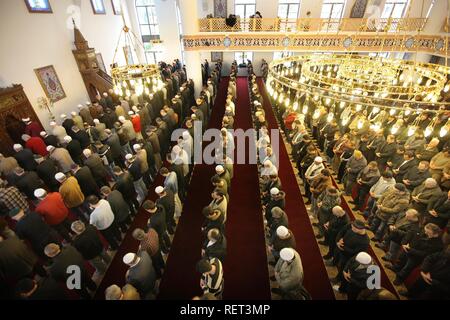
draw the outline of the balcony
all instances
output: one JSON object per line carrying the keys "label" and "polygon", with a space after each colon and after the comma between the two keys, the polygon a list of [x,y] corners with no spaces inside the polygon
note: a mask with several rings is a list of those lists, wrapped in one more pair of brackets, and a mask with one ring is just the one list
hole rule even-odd
{"label": "balcony", "polygon": [[238,18],[233,21],[229,21],[229,19],[219,18],[205,18],[199,20],[199,32],[289,32],[298,33],[302,32],[323,33],[350,32],[401,32],[405,33],[416,32],[420,32],[427,22],[427,18],[405,18],[395,19],[391,18],[385,19],[357,19],[353,18],[333,19],[308,18],[296,19],[264,18],[252,18],[242,19]]}

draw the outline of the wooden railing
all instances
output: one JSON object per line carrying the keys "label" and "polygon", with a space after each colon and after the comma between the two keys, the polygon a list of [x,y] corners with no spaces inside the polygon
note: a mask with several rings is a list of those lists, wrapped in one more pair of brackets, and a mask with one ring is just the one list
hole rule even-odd
{"label": "wooden railing", "polygon": [[395,19],[391,18],[385,19],[357,19],[353,18],[335,19],[306,18],[298,19],[262,18],[253,18],[243,19],[237,18],[235,24],[230,26],[224,18],[205,18],[199,20],[199,31],[202,32],[294,32],[335,32],[343,31],[358,32],[415,32],[420,31],[424,28],[427,18],[405,18]]}

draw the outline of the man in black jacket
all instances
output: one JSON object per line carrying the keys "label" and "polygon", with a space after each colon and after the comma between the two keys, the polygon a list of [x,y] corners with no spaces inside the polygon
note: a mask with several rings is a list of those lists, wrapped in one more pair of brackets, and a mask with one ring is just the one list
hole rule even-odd
{"label": "man in black jacket", "polygon": [[115,166],[113,170],[114,174],[116,177],[116,182],[112,190],[117,190],[121,192],[130,209],[132,215],[135,215],[139,209],[140,205],[136,197],[136,192],[133,181],[133,178],[129,172],[122,170],[119,166]]}
{"label": "man in black jacket", "polygon": [[122,146],[121,146],[119,137],[117,133],[113,133],[110,129],[106,129],[105,132],[107,136],[107,138],[105,142],[110,148],[111,156],[114,163],[115,164],[120,166],[123,167],[124,165],[122,154]]}
{"label": "man in black jacket", "polygon": [[211,229],[215,228],[219,229],[223,234],[224,232],[224,214],[221,210],[217,209],[212,209],[211,207],[207,206],[203,208],[202,213],[205,218],[205,220],[202,226],[202,230],[205,234]]}
{"label": "man in black jacket", "polygon": [[436,200],[429,203],[427,208],[428,214],[425,215],[424,219],[424,223],[433,223],[437,225],[442,229],[446,227],[450,218],[450,191],[446,192],[443,192]]}
{"label": "man in black jacket", "polygon": [[429,171],[429,162],[425,161],[420,161],[418,165],[418,166],[411,167],[404,175],[403,180],[403,182],[410,191],[415,190],[413,189],[423,183],[426,179],[431,177],[431,175]]}
{"label": "man in black jacket", "polygon": [[326,245],[329,247],[329,251],[323,258],[327,260],[333,257],[336,246],[336,238],[340,231],[349,224],[349,220],[348,216],[342,207],[338,206],[334,206],[332,210],[332,215],[330,221],[324,224],[324,228],[325,230],[324,234],[325,238],[323,241],[319,241],[319,244]]}
{"label": "man in black jacket", "polygon": [[64,300],[68,299],[67,294],[63,287],[59,284],[51,277],[45,277],[38,280],[34,280],[29,278],[24,278],[18,282],[15,288],[15,292],[18,298],[24,300]]}
{"label": "man in black jacket", "polygon": [[423,232],[417,233],[404,238],[402,242],[402,251],[400,254],[398,262],[394,264],[387,264],[386,267],[396,272],[396,277],[393,283],[396,285],[400,285],[410,274],[417,266],[421,264],[424,259],[428,256],[443,249],[443,244],[440,236],[441,230],[436,224],[428,223],[424,228]]}
{"label": "man in black jacket", "polygon": [[60,183],[54,178],[57,172],[57,167],[53,159],[47,158],[42,157],[44,156],[39,155],[35,155],[35,160],[38,164],[36,168],[36,172],[39,177],[50,190],[51,191],[58,191]]}
{"label": "man in black jacket", "polygon": [[65,147],[69,153],[71,157],[75,163],[80,164],[83,162],[81,160],[82,156],[82,152],[83,150],[79,141],[75,139],[74,138],[73,140],[71,136],[66,136],[65,135],[64,140],[66,144]]}
{"label": "man in black jacket", "polygon": [[15,174],[17,177],[15,180],[15,184],[18,189],[28,197],[26,198],[35,200],[36,198],[34,195],[34,190],[38,189],[43,187],[43,181],[39,177],[35,171],[30,171],[26,172],[20,167],[15,168]]}
{"label": "man in black jacket", "polygon": [[52,261],[52,263],[48,270],[49,274],[57,281],[65,284],[67,279],[71,274],[66,272],[74,268],[74,267],[78,267],[81,273],[81,289],[74,289],[85,299],[91,299],[91,296],[87,290],[88,289],[94,291],[97,287],[91,278],[84,266],[84,260],[80,252],[71,245],[68,245],[62,248],[58,245],[54,243],[50,243],[45,248],[45,253]]}
{"label": "man in black jacket", "polygon": [[84,195],[86,197],[93,195],[99,196],[99,188],[88,166],[84,166],[80,167],[79,165],[75,164],[74,163],[71,167],[72,174],[74,175],[77,180]]}
{"label": "man in black jacket", "polygon": [[76,126],[73,126],[72,129],[72,138],[78,141],[79,142],[82,149],[88,148],[90,144],[90,138],[88,134],[85,130],[82,130]]}
{"label": "man in black jacket", "polygon": [[15,152],[14,157],[17,161],[20,167],[24,168],[24,170],[29,171],[33,171],[37,168],[37,164],[34,159],[32,151],[29,149],[24,149],[22,145],[18,144],[14,144],[13,148],[14,148]]}
{"label": "man in black jacket", "polygon": [[166,219],[167,227],[169,234],[174,234],[175,230],[174,231],[176,224],[174,217],[175,209],[175,203],[174,196],[173,192],[167,189],[167,190],[161,186],[159,186],[155,188],[155,192],[158,196],[160,198],[156,200],[156,205],[160,205],[165,208],[164,209],[166,214]]}
{"label": "man in black jacket", "polygon": [[149,228],[153,228],[158,234],[159,240],[160,238],[160,243],[161,251],[166,254],[170,251],[171,241],[167,231],[166,215],[165,210],[161,205],[157,205],[154,201],[148,200],[143,203],[143,208],[146,212],[150,214],[150,218],[148,219],[147,226]]}
{"label": "man in black jacket", "polygon": [[[334,252],[333,262],[337,267],[339,271],[338,278],[342,276],[342,270],[349,259],[358,253],[362,251],[367,251],[369,246],[370,240],[366,232],[365,223],[361,220],[355,220],[350,224],[349,224],[340,231],[336,238],[336,248]],[[327,261],[326,265],[331,265],[333,264]]]}
{"label": "man in black jacket", "polygon": [[208,231],[207,236],[203,244],[202,253],[202,257],[209,259],[218,258],[221,262],[225,261],[227,246],[226,237],[221,233],[219,229],[213,228]]}
{"label": "man in black jacket", "polygon": [[450,250],[448,247],[446,250],[429,255],[423,262],[421,269],[420,276],[409,289],[408,291],[399,291],[401,294],[413,299],[423,299],[446,300],[450,299]]}
{"label": "man in black jacket", "polygon": [[20,238],[28,241],[31,245],[35,253],[41,255],[39,256],[44,256],[44,249],[46,245],[53,242],[55,243],[59,243],[58,236],[53,228],[50,227],[42,218],[42,216],[35,212],[30,212],[26,214],[20,209],[10,210],[9,215],[12,219],[16,221],[15,231],[16,235]]}
{"label": "man in black jacket", "polygon": [[406,151],[403,156],[403,158],[401,162],[397,164],[393,164],[392,168],[392,172],[394,173],[395,178],[398,183],[403,183],[403,181],[404,177],[409,170],[413,168],[417,167],[418,163],[414,156],[414,153],[411,151]]}
{"label": "man in black jacket", "polygon": [[98,234],[96,229],[91,225],[86,226],[82,221],[78,220],[71,223],[71,229],[76,235],[73,240],[72,244],[79,252],[83,257],[86,260],[95,268],[97,273],[102,274],[106,271],[111,258],[105,249]]}
{"label": "man in black jacket", "polygon": [[420,231],[419,224],[419,213],[414,209],[410,209],[405,212],[400,213],[391,217],[387,222],[388,226],[388,231],[387,235],[382,243],[374,244],[378,247],[388,252],[387,254],[381,258],[386,261],[395,261],[401,246],[403,239],[411,234],[414,234]]}
{"label": "man in black jacket", "polygon": [[396,139],[394,135],[388,135],[385,141],[378,146],[375,151],[375,156],[376,154],[378,164],[380,168],[380,169],[384,169],[389,159],[396,153],[397,147]]}
{"label": "man in black jacket", "polygon": [[111,191],[111,189],[107,186],[105,186],[100,189],[103,198],[107,200],[110,205],[112,210],[114,214],[114,221],[116,221],[122,233],[126,233],[129,225],[131,225],[130,209],[123,196],[119,190],[115,190]]}

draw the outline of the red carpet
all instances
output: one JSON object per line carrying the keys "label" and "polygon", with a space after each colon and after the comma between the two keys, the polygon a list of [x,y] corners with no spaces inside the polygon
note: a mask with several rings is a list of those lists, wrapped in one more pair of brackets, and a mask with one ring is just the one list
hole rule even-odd
{"label": "red carpet", "polygon": [[[234,177],[231,184],[230,201],[228,208],[226,231],[227,243],[227,256],[224,266],[224,274],[225,282],[224,299],[231,300],[270,300],[270,288],[265,245],[262,210],[260,200],[258,169],[256,164],[234,164]],[[237,82],[237,94],[235,123],[234,128],[246,130],[253,127],[248,89],[248,81],[246,77],[238,77]],[[255,150],[256,146],[252,137],[246,150]]]}
{"label": "red carpet", "polygon": [[[324,264],[308,215],[286,148],[280,135],[279,139],[280,143],[279,158],[279,176],[282,183],[283,189],[286,193],[286,206],[285,210],[289,218],[289,224],[290,228],[294,234],[297,242],[297,250],[301,257],[304,270],[304,285],[314,300],[334,300],[335,298]],[[266,113],[266,119],[269,124],[269,129],[278,129],[278,125],[262,79],[258,79],[259,90],[264,99],[264,106]]]}
{"label": "red carpet", "polygon": [[[168,300],[170,299],[177,300],[183,299],[188,300],[197,295],[201,295],[202,291],[200,287],[200,274],[195,270],[196,264],[201,257],[201,248],[204,237],[200,230],[204,220],[202,213],[203,207],[209,204],[211,200],[212,185],[209,179],[215,174],[214,165],[199,164],[195,166],[191,180],[188,189],[188,193],[172,244],[172,246],[168,257],[165,271],[160,286],[160,292],[157,299]],[[221,122],[224,112],[224,108],[228,83],[228,79],[222,78],[215,103],[209,123],[209,128],[221,128]],[[208,144],[204,142],[203,147]]]}

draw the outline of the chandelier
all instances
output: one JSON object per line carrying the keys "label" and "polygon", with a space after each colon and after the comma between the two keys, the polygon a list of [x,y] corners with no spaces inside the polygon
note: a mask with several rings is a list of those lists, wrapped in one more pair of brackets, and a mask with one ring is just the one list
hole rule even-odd
{"label": "chandelier", "polygon": [[[450,87],[449,79],[450,71],[449,67],[427,63],[420,63],[407,60],[382,58],[350,54],[307,54],[284,58],[272,62],[269,67],[269,76],[266,84],[269,94],[279,103],[305,114],[312,108],[314,117],[319,117],[321,112],[326,111],[329,122],[346,107],[355,112],[363,112],[371,123],[371,128],[375,131],[381,130],[383,126],[383,118],[379,114],[395,116],[399,119],[416,115],[417,121],[413,121],[408,129],[408,136],[413,135],[419,128],[419,115],[425,113],[432,116],[432,120],[424,132],[425,137],[432,135],[443,113],[450,110],[446,97]],[[446,135],[450,129],[450,119],[441,128],[438,134],[442,137]],[[341,120],[345,126],[349,120],[345,118]]]}
{"label": "chandelier", "polygon": [[[133,51],[138,58],[137,52],[137,48],[141,47],[145,51],[144,46],[134,33],[126,25],[122,9],[122,19],[124,25],[119,36],[113,59],[111,74],[113,81],[113,87],[116,95],[124,97],[129,97],[134,94],[140,96],[144,94],[147,95],[154,93],[163,88],[163,84],[158,66],[154,64],[133,63]],[[115,59],[120,45],[123,45],[126,64],[125,66],[119,66]]]}

